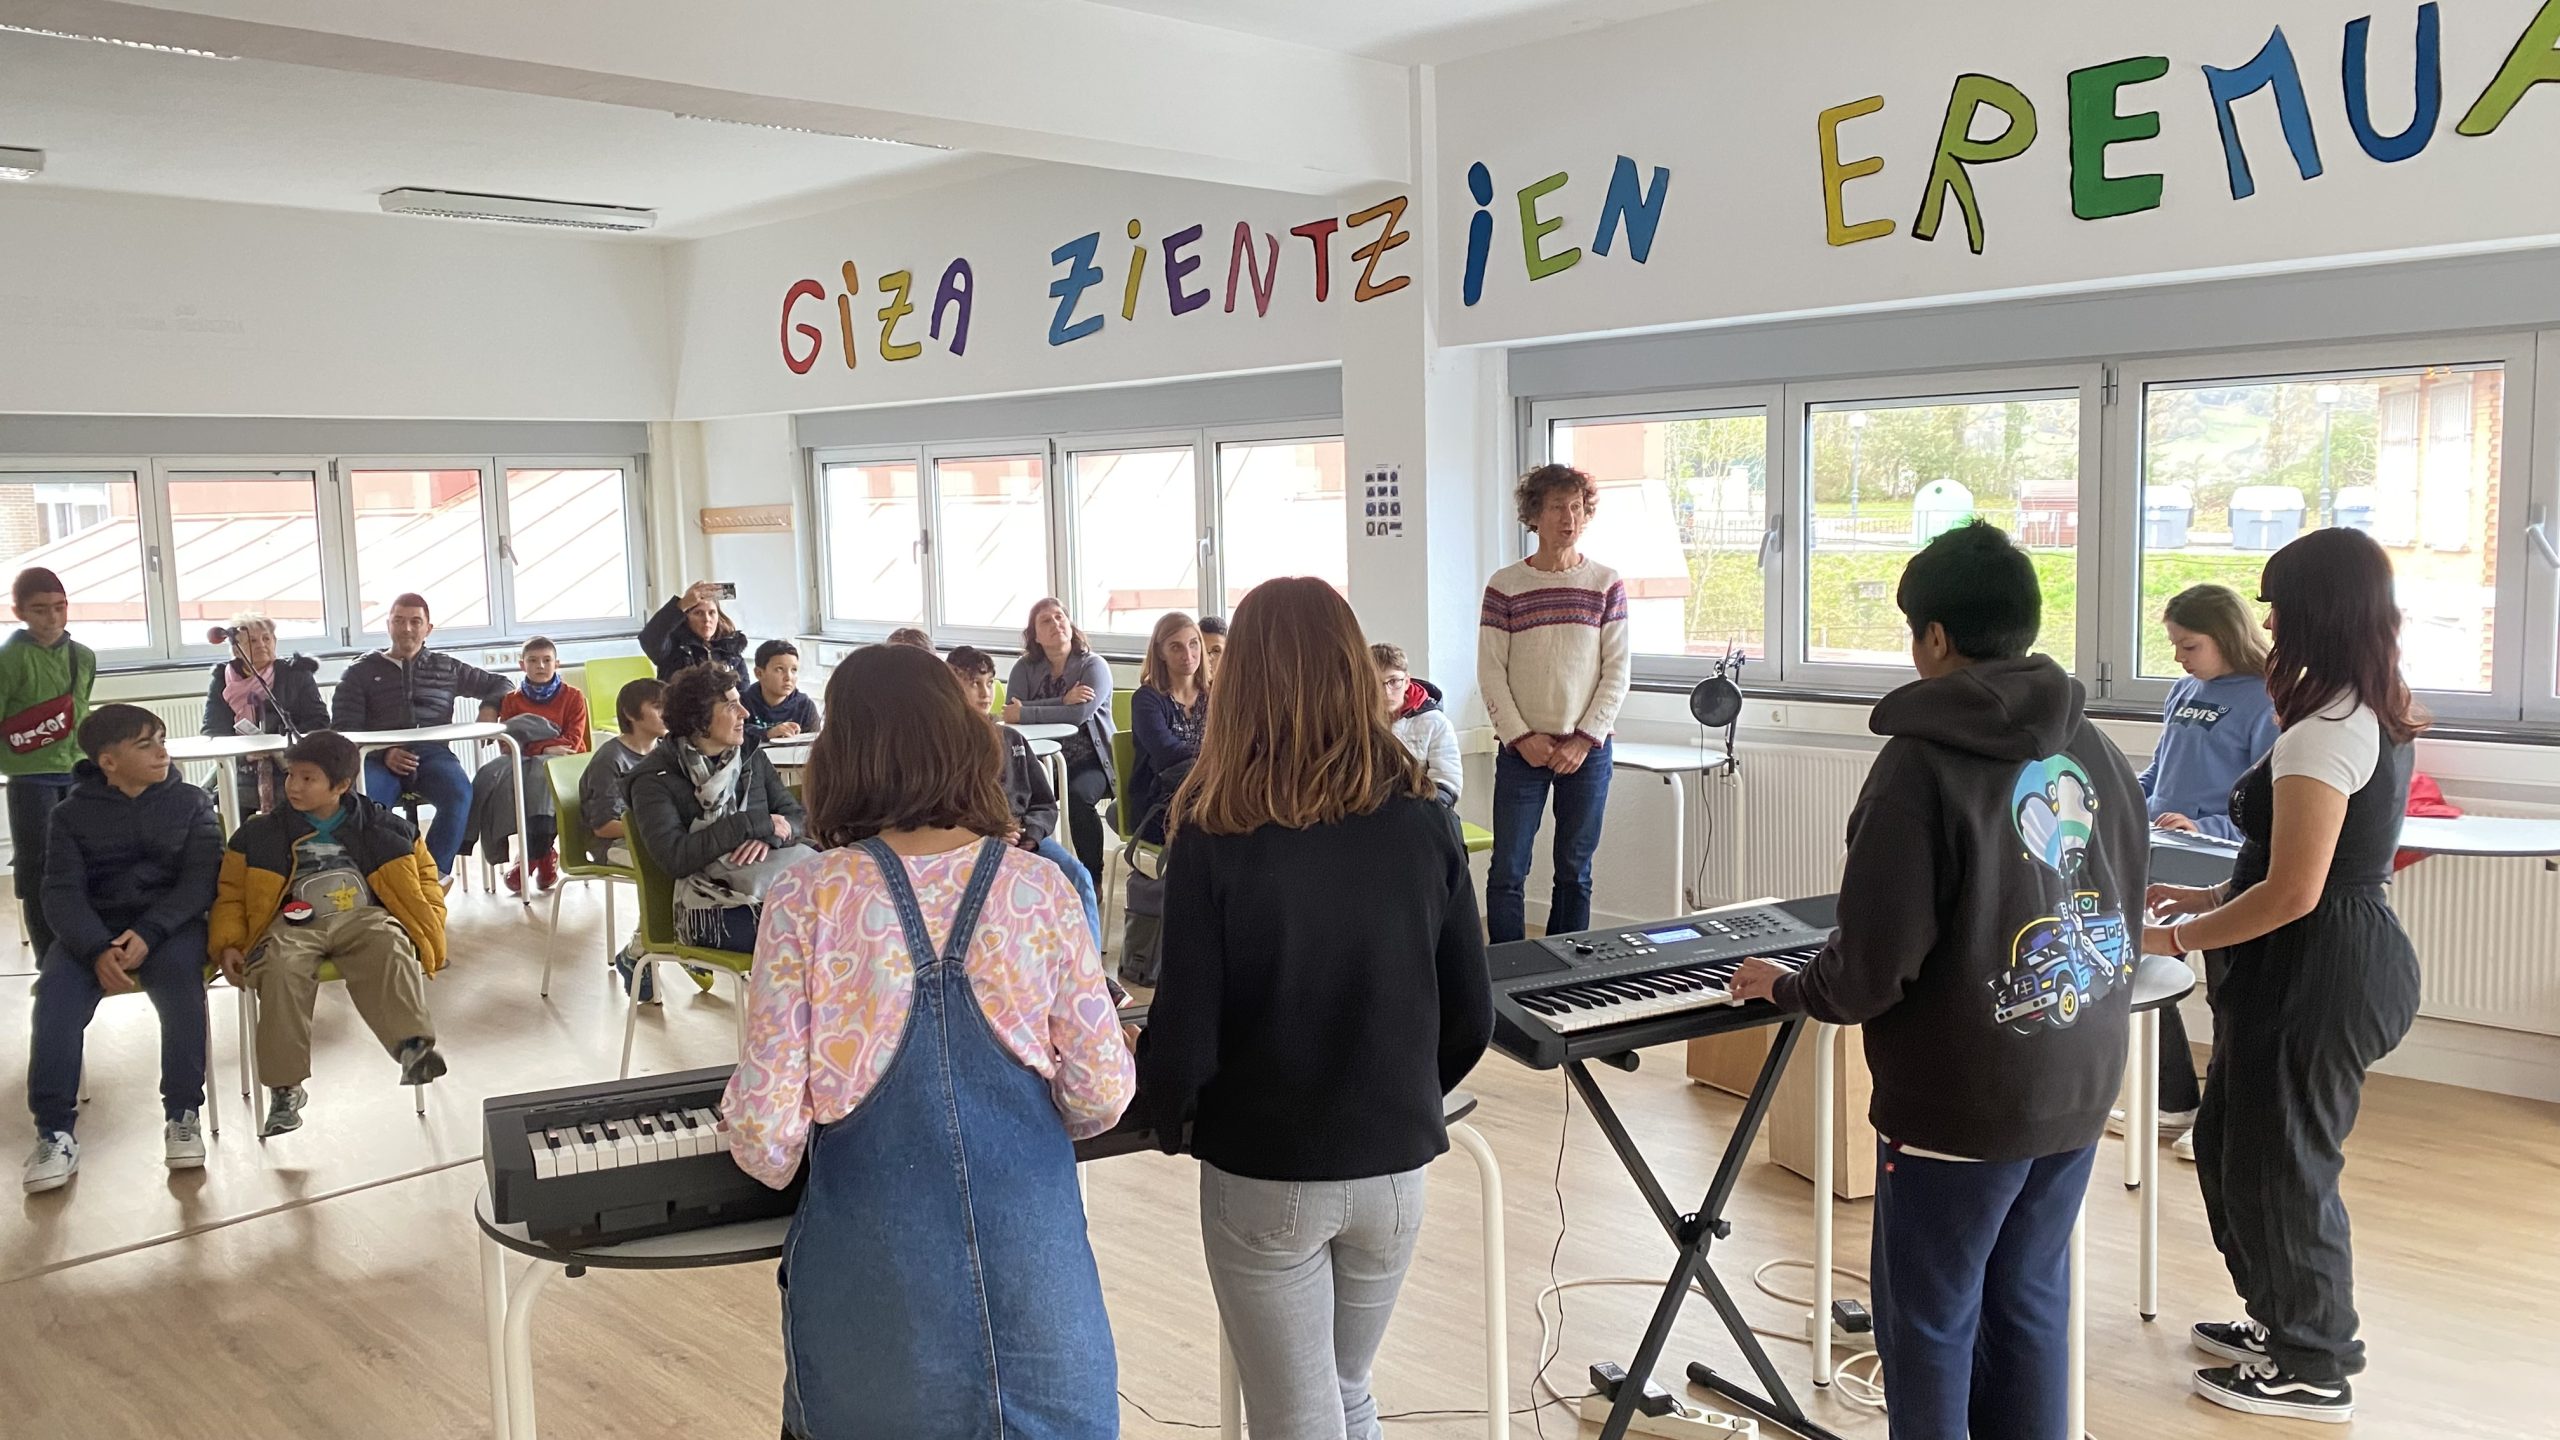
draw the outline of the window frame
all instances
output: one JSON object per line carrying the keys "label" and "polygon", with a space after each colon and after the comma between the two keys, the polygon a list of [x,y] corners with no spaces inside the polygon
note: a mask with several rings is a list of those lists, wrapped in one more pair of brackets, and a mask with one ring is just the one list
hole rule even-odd
{"label": "window frame", "polygon": [[808,452],[805,479],[811,514],[816,520],[807,538],[816,603],[815,634],[863,643],[879,641],[905,622],[863,617],[837,618],[827,540],[832,524],[826,494],[825,470],[834,465],[860,466],[905,463],[915,468],[919,531],[914,544],[924,547],[919,555],[919,623],[931,629],[935,596],[935,580],[929,536],[932,514],[931,472],[921,446],[819,447]]}
{"label": "window frame", "polygon": [[[616,638],[635,633],[649,619],[644,582],[649,540],[644,463],[641,456],[502,454],[491,457],[491,504],[495,507],[499,528],[488,553],[502,583],[506,602],[502,612],[493,605],[493,615],[503,614],[503,636],[529,638],[537,633],[556,640]],[[624,616],[539,624],[518,617],[515,584],[518,561],[513,548],[514,527],[506,476],[513,470],[616,470],[622,474],[625,572],[625,612]]]}
{"label": "window frame", "polygon": [[388,644],[387,629],[364,629],[361,596],[363,585],[352,477],[355,472],[392,471],[476,471],[480,477],[478,493],[482,537],[481,566],[489,619],[486,624],[468,627],[437,622],[430,645],[494,646],[505,638],[510,610],[502,585],[498,551],[502,538],[493,492],[500,480],[492,456],[410,455],[337,456],[332,467],[342,536],[335,548],[342,557],[344,593],[342,643],[359,650]]}
{"label": "window frame", "polygon": [[[2525,573],[2525,622],[2521,632],[2527,660],[2519,678],[2523,696],[2522,717],[2526,724],[2560,728],[2560,554],[2546,554],[2529,538],[2524,538],[2525,552],[2518,562]],[[2547,329],[2534,336],[2535,374],[2525,392],[2534,398],[2523,423],[2530,432],[2525,452],[2529,461],[2529,482],[2525,486],[2528,523],[2536,526],[2544,544],[2560,548],[2560,329]],[[2512,405],[2504,422],[2508,437],[2515,435],[2518,422]],[[2518,393],[2511,383],[2508,396]]]}
{"label": "window frame", "polygon": [[[163,507],[154,478],[154,460],[147,456],[12,456],[0,457],[0,484],[29,483],[17,477],[47,474],[123,475],[134,485],[137,550],[143,584],[145,643],[143,647],[92,648],[101,667],[150,663],[164,658],[162,646],[174,612],[172,594],[163,583],[164,567],[159,557],[167,552],[159,515]],[[78,638],[76,621],[72,633]]]}
{"label": "window frame", "polygon": [[1189,613],[1197,616],[1214,591],[1216,548],[1213,530],[1214,493],[1214,451],[1204,450],[1205,428],[1080,433],[1053,437],[1054,473],[1065,478],[1053,510],[1053,528],[1060,544],[1052,574],[1061,587],[1051,592],[1063,600],[1078,600],[1068,611],[1099,651],[1144,655],[1150,635],[1098,629],[1080,611],[1080,598],[1086,579],[1082,562],[1078,498],[1075,492],[1075,458],[1085,454],[1121,452],[1189,450],[1193,464],[1195,590]]}
{"label": "window frame", "polygon": [[[2538,337],[2532,331],[2413,337],[2347,344],[2210,352],[2125,362],[2113,369],[2118,401],[2109,407],[2108,474],[2122,478],[2100,497],[2107,508],[2106,533],[2125,540],[2105,551],[2098,698],[2109,703],[2159,708],[2175,679],[2142,676],[2139,666],[2141,631],[2150,618],[2139,613],[2142,463],[2150,385],[2299,383],[2454,366],[2501,366],[2500,496],[2496,524],[2494,614],[2525,614],[2526,625],[2500,625],[2492,653],[2492,686],[2487,692],[2417,691],[2423,705],[2437,719],[2514,727],[2533,717],[2527,698],[2550,681],[2550,601],[2533,608],[2528,591],[2537,577],[2547,586],[2549,572],[2526,551],[2511,558],[2502,552],[2522,535],[2536,492],[2551,486],[2547,469],[2534,465],[2534,415],[2546,390],[2535,366]],[[2560,702],[2541,707],[2541,720],[2560,716]]]}
{"label": "window frame", "polygon": [[230,475],[311,474],[318,533],[323,635],[285,640],[281,644],[315,643],[319,649],[351,649],[344,628],[354,617],[351,531],[341,528],[330,456],[157,456],[151,462],[150,496],[146,502],[151,552],[148,564],[153,588],[152,631],[161,637],[153,658],[195,664],[229,656],[229,647],[206,644],[201,630],[180,631],[176,621],[178,579],[175,566],[174,514],[168,502],[171,482]]}
{"label": "window frame", "polygon": [[925,600],[923,626],[941,647],[967,643],[983,649],[1019,649],[1022,631],[1017,627],[958,625],[944,619],[942,611],[942,548],[940,466],[945,462],[1040,456],[1043,467],[1042,551],[1047,583],[1043,595],[1058,594],[1057,579],[1062,572],[1056,492],[1061,467],[1057,445],[1046,436],[935,443],[921,447],[918,477],[924,568]]}
{"label": "window frame", "polygon": [[[1634,396],[1565,398],[1530,402],[1520,453],[1544,464],[1553,457],[1552,428],[1558,422],[1599,421],[1625,423],[1737,417],[1757,412],[1765,424],[1763,528],[1760,555],[1763,589],[1763,633],[1769,640],[1766,657],[1749,661],[1744,670],[1756,683],[1786,684],[1780,605],[1795,567],[1783,541],[1783,477],[1790,472],[1792,451],[1783,422],[1784,385],[1768,384],[1651,392]],[[1637,682],[1691,685],[1707,677],[1717,662],[1712,657],[1647,653],[1631,655],[1632,673]],[[1511,513],[1513,485],[1505,483],[1494,500],[1497,528],[1509,537],[1516,552],[1500,558],[1504,565],[1524,557],[1534,549],[1534,534]]]}
{"label": "window frame", "polygon": [[1345,510],[1342,534],[1346,599],[1350,562],[1348,492],[1351,464],[1340,418],[1330,420],[1269,422],[1204,427],[1201,433],[1205,463],[1196,462],[1201,484],[1200,512],[1207,549],[1202,575],[1201,607],[1194,618],[1232,614],[1224,602],[1226,588],[1225,503],[1221,453],[1226,445],[1317,444],[1329,442],[1345,446]]}

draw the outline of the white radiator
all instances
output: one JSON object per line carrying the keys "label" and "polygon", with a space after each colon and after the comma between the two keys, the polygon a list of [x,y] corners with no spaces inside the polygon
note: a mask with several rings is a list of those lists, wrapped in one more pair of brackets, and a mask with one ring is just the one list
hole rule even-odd
{"label": "white radiator", "polygon": [[[2433,857],[2401,873],[2392,899],[2415,944],[2422,970],[2422,1014],[2430,1017],[2560,1037],[2560,878],[2536,860]],[[2554,811],[2501,806],[2455,797],[2467,812],[2554,818]]]}

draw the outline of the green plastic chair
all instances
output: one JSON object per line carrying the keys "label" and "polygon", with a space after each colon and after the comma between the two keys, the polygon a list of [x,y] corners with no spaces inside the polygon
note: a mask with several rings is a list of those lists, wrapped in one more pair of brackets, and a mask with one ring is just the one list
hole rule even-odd
{"label": "green plastic chair", "polygon": [[1115,686],[1111,700],[1111,711],[1115,730],[1124,736],[1132,730],[1134,687]]}
{"label": "green plastic chair", "polygon": [[1106,859],[1103,894],[1107,905],[1109,895],[1113,893],[1118,870],[1132,866],[1134,855],[1148,856],[1161,874],[1162,845],[1139,841],[1135,836],[1136,817],[1127,803],[1129,779],[1135,764],[1134,737],[1125,725],[1114,734],[1112,746],[1119,794],[1110,804],[1110,821],[1120,843]]}
{"label": "green plastic chair", "polygon": [[1005,680],[999,679],[994,682],[994,689],[991,710],[991,714],[1000,720],[1007,702],[1008,687]]}
{"label": "green plastic chair", "polygon": [[628,825],[625,840],[633,858],[641,900],[643,955],[633,976],[626,1005],[626,1023],[618,1078],[627,1078],[641,992],[654,983],[654,964],[663,957],[728,972],[736,982],[736,1024],[741,1059],[743,1054],[746,983],[754,958],[751,952],[738,952],[680,943],[676,937],[676,917],[671,878],[659,869],[647,850],[638,825]]}
{"label": "green plastic chair", "polygon": [[[258,1108],[264,1087],[263,1078],[255,1069],[254,1037],[259,1025],[260,1003],[255,985],[238,989],[243,1037],[248,1046],[242,1053],[244,1076],[244,1098],[248,1103],[250,1124],[254,1127],[262,1127]],[[316,970],[317,981],[323,985],[344,981],[343,974],[333,961],[323,961]],[[415,1113],[422,1118],[426,1112],[423,1083],[412,1086]],[[262,1145],[268,1137],[262,1134],[258,1137]]]}
{"label": "green plastic chair", "polygon": [[1471,855],[1488,852],[1493,846],[1493,836],[1489,830],[1462,821],[1460,827],[1466,853]]}
{"label": "green plastic chair", "polygon": [[645,656],[633,655],[586,660],[581,666],[579,684],[588,701],[591,729],[598,738],[617,731],[616,701],[623,686],[633,680],[656,678],[656,665]]}
{"label": "green plastic chair", "polygon": [[[552,793],[557,825],[559,868],[564,883],[553,887],[549,917],[549,935],[556,939],[562,894],[568,879],[602,882],[605,896],[605,944],[608,965],[620,951],[615,913],[615,882],[639,885],[639,874],[633,867],[586,860],[595,839],[580,810],[581,783],[593,755],[590,751],[550,757],[543,767]],[[541,995],[546,998],[557,946],[546,946]]]}

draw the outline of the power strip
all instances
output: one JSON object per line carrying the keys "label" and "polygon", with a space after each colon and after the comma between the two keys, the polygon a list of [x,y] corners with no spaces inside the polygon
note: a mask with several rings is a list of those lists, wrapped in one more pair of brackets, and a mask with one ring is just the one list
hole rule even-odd
{"label": "power strip", "polygon": [[[1873,1331],[1853,1332],[1846,1329],[1835,1319],[1831,1327],[1831,1336],[1835,1359],[1859,1352],[1874,1351],[1877,1347]],[[1808,1345],[1818,1344],[1819,1334],[1813,1312],[1808,1311],[1804,1321],[1804,1333]]]}
{"label": "power strip", "polygon": [[[1638,1409],[1631,1418],[1627,1434],[1665,1437],[1669,1440],[1755,1440],[1759,1433],[1755,1419],[1705,1411],[1695,1419],[1675,1413],[1650,1417]],[[1579,1415],[1586,1423],[1597,1426],[1606,1422],[1612,1407],[1611,1399],[1601,1395],[1586,1395],[1579,1403]]]}

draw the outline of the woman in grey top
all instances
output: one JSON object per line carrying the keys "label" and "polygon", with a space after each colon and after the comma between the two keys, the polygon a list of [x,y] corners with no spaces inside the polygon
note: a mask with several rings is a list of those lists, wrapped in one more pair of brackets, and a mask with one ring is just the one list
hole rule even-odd
{"label": "woman in grey top", "polygon": [[1103,874],[1103,829],[1099,806],[1114,793],[1112,698],[1113,682],[1108,663],[1095,652],[1056,598],[1043,598],[1032,607],[1023,634],[1024,654],[1011,670],[1003,719],[1008,725],[1067,724],[1079,729],[1061,741],[1068,770],[1068,823],[1074,850],[1091,875]]}

